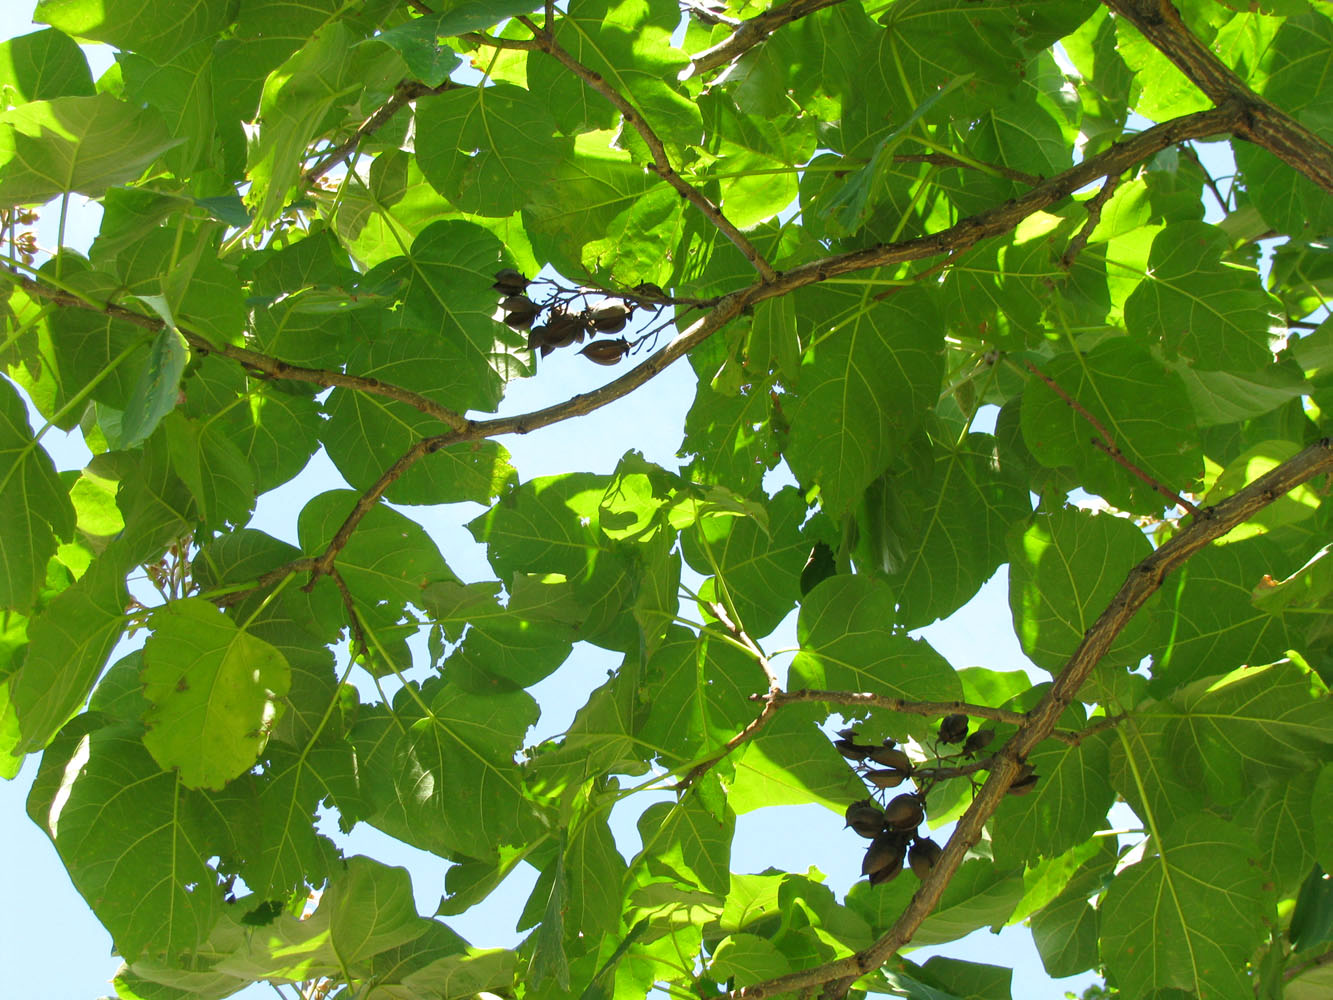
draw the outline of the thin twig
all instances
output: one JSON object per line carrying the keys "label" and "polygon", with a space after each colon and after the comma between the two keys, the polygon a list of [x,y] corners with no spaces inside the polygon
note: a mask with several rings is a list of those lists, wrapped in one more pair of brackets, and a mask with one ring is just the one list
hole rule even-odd
{"label": "thin twig", "polygon": [[349,655],[352,660],[356,659],[358,646],[362,656],[369,657],[369,645],[356,608],[354,599],[341,574],[336,570],[332,570],[328,573],[332,578],[342,598],[345,609],[347,613],[351,643],[349,651]]}
{"label": "thin twig", "polygon": [[736,246],[756,270],[764,282],[772,282],[776,277],[776,272],[754,245],[723,213],[708,197],[681,177],[672,165],[662,141],[636,107],[623,95],[608,83],[602,75],[582,64],[557,42],[553,31],[541,28],[528,18],[519,15],[517,20],[531,31],[540,49],[555,59],[619,110],[627,123],[640,135],[652,159],[650,168],[688,201],[701,211],[714,227]]}
{"label": "thin twig", "polygon": [[400,110],[412,101],[424,96],[442,93],[451,89],[457,89],[460,85],[447,80],[440,85],[432,87],[418,81],[404,81],[398,84],[389,100],[366,119],[348,139],[326,151],[315,165],[305,172],[302,179],[306,186],[312,185],[327,172],[354,152],[362,140],[384,126]]}
{"label": "thin twig", "polygon": [[1035,186],[1043,181],[1042,177],[999,164],[989,163],[971,162],[954,157],[946,153],[927,153],[923,154],[894,154],[892,158],[894,162],[907,163],[922,163],[951,168],[991,171],[1000,177],[1030,186]]}
{"label": "thin twig", "polygon": [[1189,144],[1182,144],[1180,150],[1196,167],[1200,171],[1205,183],[1217,202],[1220,212],[1228,213],[1228,199],[1224,197],[1215,180],[1207,169],[1196,151]]}
{"label": "thin twig", "polygon": [[752,18],[744,20],[728,38],[706,50],[692,56],[689,64],[679,76],[683,80],[701,74],[730,63],[750,49],[762,43],[776,30],[785,24],[839,3],[843,0],[789,0],[788,3],[777,5]]}
{"label": "thin twig", "polygon": [[1107,176],[1102,186],[1084,205],[1086,216],[1084,223],[1070,241],[1060,259],[1060,266],[1067,271],[1071,268],[1077,256],[1087,244],[1088,239],[1099,223],[1103,208],[1114,192],[1119,183],[1121,175],[1113,174]]}
{"label": "thin twig", "polygon": [[1030,360],[1024,359],[1025,366],[1040,379],[1074,411],[1091,425],[1098,435],[1090,441],[1094,446],[1101,450],[1122,467],[1166,498],[1192,515],[1198,516],[1199,510],[1195,505],[1151,476],[1128,459],[1115,443],[1114,438],[1100,420],[1069,394],[1053,379]]}
{"label": "thin twig", "polygon": [[750,652],[765,674],[769,687],[765,695],[753,695],[752,699],[762,700],[764,704],[758,716],[748,724],[713,755],[691,768],[672,788],[677,792],[685,789],[739,746],[751,739],[769,722],[779,706],[778,700],[781,696],[780,681],[770,661],[762,649],[738,624],[732,621],[725,607],[719,602],[712,602],[708,606],[721,625],[743,646]]}
{"label": "thin twig", "polygon": [[999,807],[1028,754],[1053,732],[1059,719],[1122,630],[1167,578],[1192,556],[1298,486],[1316,476],[1333,471],[1333,441],[1326,439],[1310,446],[1237,493],[1202,511],[1201,515],[1134,567],[1115,596],[1087,632],[1040,702],[995,759],[989,777],[961,818],[936,864],[897,920],[873,945],[853,955],[726,993],[727,1000],[753,1000],[832,983],[830,995],[842,997],[854,982],[883,965],[906,944],[937,904],[967,853],[982,837],[984,825]]}

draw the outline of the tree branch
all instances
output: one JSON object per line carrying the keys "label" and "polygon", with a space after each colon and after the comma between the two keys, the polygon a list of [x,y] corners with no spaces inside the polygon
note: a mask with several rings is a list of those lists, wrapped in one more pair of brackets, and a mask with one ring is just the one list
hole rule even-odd
{"label": "tree branch", "polygon": [[1132,569],[1120,589],[1089,630],[1048,691],[1003,749],[995,755],[990,775],[958,823],[935,866],[892,927],[870,947],[848,957],[729,992],[727,1000],[752,1000],[829,983],[826,995],[841,997],[858,978],[880,967],[907,943],[935,906],[969,850],[981,837],[984,825],[996,811],[1031,750],[1052,733],[1059,718],[1125,626],[1171,573],[1202,549],[1307,480],[1333,470],[1333,442],[1326,438],[1306,449],[1230,497],[1200,512],[1200,516]]}
{"label": "tree branch", "polygon": [[[410,390],[370,377],[352,375],[337,371],[296,366],[261,353],[229,344],[219,345],[179,324],[177,328],[193,351],[199,354],[217,354],[235,361],[247,369],[274,378],[313,384],[327,388],[338,387],[357,390],[401,402],[458,431],[470,424],[464,416]],[[161,320],[112,303],[99,303],[60,289],[52,288],[33,279],[11,273],[10,277],[30,295],[60,305],[94,311],[153,332],[159,331],[167,325]]]}
{"label": "tree branch", "polygon": [[843,0],[790,0],[786,3],[775,5],[757,16],[744,20],[728,38],[706,50],[692,56],[690,63],[680,74],[682,81],[730,63],[750,49],[762,43],[776,30],[786,24],[841,2]]}
{"label": "tree branch", "polygon": [[1170,0],[1102,0],[1109,9],[1130,23],[1170,60],[1211,100],[1219,106],[1233,104],[1242,107],[1243,117],[1235,133],[1255,143],[1282,160],[1325,190],[1333,193],[1333,148],[1296,120],[1255,93],[1187,28]]}
{"label": "tree branch", "polygon": [[641,137],[648,149],[652,160],[650,168],[688,201],[699,209],[717,229],[735,245],[758,272],[765,282],[773,281],[775,271],[749,240],[722,212],[709,198],[682,178],[671,164],[664,145],[641,113],[600,74],[578,62],[569,52],[557,43],[551,25],[541,29],[527,17],[515,18],[532,32],[539,48],[561,64],[620,111],[625,120]]}

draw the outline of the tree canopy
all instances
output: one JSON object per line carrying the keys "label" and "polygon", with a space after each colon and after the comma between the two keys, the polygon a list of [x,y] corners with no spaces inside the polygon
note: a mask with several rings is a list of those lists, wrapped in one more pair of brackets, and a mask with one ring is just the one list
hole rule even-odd
{"label": "tree canopy", "polygon": [[[28,805],[125,962],[114,984],[123,998],[221,997],[262,979],[318,996],[418,998],[863,995],[996,999],[1010,995],[1003,970],[953,959],[917,964],[900,951],[1027,919],[1051,975],[1097,970],[1126,997],[1326,997],[1333,978],[1332,584],[1329,411],[1333,404],[1333,11],[1305,0],[786,0],[576,0],[539,7],[531,0],[40,0],[35,32],[0,43],[0,218],[5,240],[0,438],[0,770],[42,753]],[[698,376],[674,469],[629,452],[608,476],[579,469],[521,482],[499,437],[542,433],[638,391],[674,362]],[[731,873],[736,815],[800,802],[826,805],[829,833],[864,851],[863,879],[841,898],[806,872]],[[912,632],[954,613],[1006,565],[1014,633],[1049,681],[948,660]],[[317,823],[370,826],[451,862],[438,914],[418,915],[406,871],[340,851]],[[540,706],[528,689],[560,668],[580,642],[617,655],[562,736],[530,745]],[[539,870],[515,950],[469,944],[467,915],[522,863]],[[257,497],[295,479],[322,448],[347,486],[302,498],[297,545],[252,526]],[[606,383],[527,413],[503,407],[506,391],[577,353]],[[494,576],[461,577],[413,510],[461,503]],[[35,212],[64,218],[76,194],[101,202],[101,227],[86,253],[34,239]],[[78,427],[94,456],[84,469],[57,473],[41,437]],[[616,804],[663,789],[627,852],[607,823]],[[116,63],[95,81],[79,42],[114,46]],[[766,639],[794,612],[799,650],[782,657]],[[1142,837],[1106,835],[1117,802],[1140,820]],[[1234,157],[1235,176],[1215,176],[1218,148]]]}

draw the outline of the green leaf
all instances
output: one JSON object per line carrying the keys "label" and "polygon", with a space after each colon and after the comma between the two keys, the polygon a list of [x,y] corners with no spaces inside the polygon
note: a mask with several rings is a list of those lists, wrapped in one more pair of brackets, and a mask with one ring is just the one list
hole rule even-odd
{"label": "green leaf", "polygon": [[849,803],[864,796],[864,787],[818,725],[824,718],[824,712],[814,705],[794,706],[786,708],[750,741],[735,759],[735,777],[729,783],[728,802],[738,814],[773,805],[820,804],[841,815]]}
{"label": "green leaf", "polygon": [[172,325],[166,325],[159,330],[152,343],[146,365],[140,374],[138,383],[126,405],[116,446],[123,449],[131,448],[151,435],[163,418],[175,407],[179,393],[179,382],[189,356],[184,338]]}
{"label": "green leaf", "polygon": [[962,698],[962,686],[946,661],[923,640],[913,639],[891,629],[895,617],[893,592],[884,583],[859,575],[838,575],[820,584],[803,601],[797,628],[801,649],[792,665],[792,686],[870,692],[912,700],[952,701]]}
{"label": "green leaf", "polygon": [[413,898],[410,876],[406,869],[386,866],[366,857],[357,856],[348,859],[346,871],[332,879],[319,907],[330,910],[330,942],[340,961],[348,967],[358,967],[383,951],[402,946],[421,937],[432,924],[418,916]]}
{"label": "green leaf", "polygon": [[86,700],[127,623],[123,613],[129,597],[124,584],[124,547],[117,543],[106,550],[79,580],[60,593],[28,627],[29,647],[21,668],[10,682],[10,699],[23,736],[16,749],[24,753],[43,747]]}
{"label": "green leaf", "polygon": [[[1009,542],[1011,564],[1009,602],[1015,628],[1025,653],[1038,665],[1054,672],[1063,667],[1099,614],[1123,584],[1129,571],[1152,551],[1143,533],[1131,522],[1111,516],[1066,508],[1052,512],[1039,511],[1026,531],[1012,531]],[[1156,646],[1156,630],[1151,612],[1138,615],[1124,628],[1108,654],[1111,664],[1132,664]]]}
{"label": "green leaf", "polygon": [[207,601],[191,598],[171,602],[153,617],[154,630],[144,649],[144,694],[153,707],[145,717],[145,745],[163,768],[177,768],[186,787],[218,789],[253,766],[282,707],[278,700],[289,690],[292,671],[280,651],[229,622]]}
{"label": "green leaf", "polygon": [[0,608],[26,610],[32,606],[45,576],[47,562],[56,550],[57,538],[70,539],[75,525],[75,508],[57,476],[50,458],[31,433],[25,407],[18,395],[7,383],[0,386],[0,541]]}
{"label": "green leaf", "polygon": [[1073,466],[1090,492],[1096,492],[1122,510],[1154,514],[1170,504],[1163,495],[1114,460],[1105,448],[1118,447],[1126,460],[1170,490],[1190,492],[1204,473],[1191,414],[1180,380],[1155,360],[1141,345],[1128,337],[1105,340],[1084,357],[1066,353],[1041,366],[1042,372],[1098,421],[1105,433],[1039,378],[1034,377],[1024,392],[1021,413],[1024,440],[1033,456],[1046,467]]}
{"label": "green leaf", "polygon": [[882,302],[874,299],[873,272],[868,283],[818,287],[796,293],[798,321],[812,326],[811,341],[796,389],[798,402],[790,416],[792,430],[786,456],[799,480],[819,485],[825,510],[834,515],[844,513],[902,449],[907,437],[935,399],[942,370],[943,327],[935,311],[935,298],[923,292],[905,290]]}
{"label": "green leaf", "polygon": [[423,102],[417,116],[417,160],[428,181],[460,211],[489,216],[506,216],[523,207],[531,190],[546,181],[556,162],[570,151],[571,142],[555,134],[556,126],[544,101],[520,88],[502,82],[492,87],[465,88],[445,93],[427,103]]}
{"label": "green leaf", "polygon": [[1148,275],[1125,303],[1125,323],[1131,333],[1160,344],[1168,359],[1180,358],[1203,370],[1245,372],[1270,361],[1267,340],[1273,301],[1262,289],[1257,270],[1222,259],[1227,242],[1224,232],[1202,222],[1183,222],[1168,226],[1156,234],[1148,260]]}
{"label": "green leaf", "polygon": [[754,637],[769,635],[795,606],[800,593],[799,578],[810,551],[810,543],[799,531],[808,511],[798,491],[788,486],[768,500],[768,525],[762,525],[755,518],[726,516],[702,518],[691,531],[681,534],[685,558],[696,572],[714,575],[698,590],[702,601],[721,601],[739,616],[738,625]]}
{"label": "green leaf", "polygon": [[142,955],[174,962],[198,947],[208,935],[221,910],[221,896],[215,871],[206,864],[209,835],[202,816],[176,774],[161,770],[140,743],[138,726],[115,725],[97,729],[97,716],[87,716],[84,725],[72,726],[46,753],[28,801],[29,816],[51,836],[78,890],[111,932],[118,952],[130,963]]}
{"label": "green leaf", "polygon": [[95,96],[64,96],[30,102],[0,114],[0,207],[41,204],[65,193],[78,193],[93,197],[101,196],[110,186],[137,178],[155,159],[175,144],[159,116],[102,93]]}
{"label": "green leaf", "polygon": [[[369,772],[377,777],[366,787],[378,812],[386,815],[391,824],[403,823],[418,830],[413,840],[440,854],[460,853],[478,859],[493,857],[501,846],[531,832],[533,813],[524,793],[522,775],[512,758],[529,726],[537,720],[536,703],[523,691],[478,696],[453,685],[443,685],[429,703],[429,713],[411,722],[401,735],[384,733],[388,741],[375,749]],[[371,736],[372,728],[359,721],[350,738],[360,746]]]}
{"label": "green leaf", "polygon": [[104,3],[99,0],[38,0],[34,18],[74,36],[96,40],[119,48],[141,53],[160,62],[165,62],[174,54],[195,41],[215,33],[228,22],[228,8],[184,0],[152,0],[138,4]]}
{"label": "green leaf", "polygon": [[1218,803],[1236,802],[1254,785],[1280,774],[1307,769],[1324,759],[1333,740],[1333,710],[1326,688],[1316,675],[1288,660],[1262,667],[1241,667],[1219,678],[1205,678],[1181,689],[1172,698],[1169,756],[1187,781],[1205,789]]}
{"label": "green leaf", "polygon": [[1197,816],[1183,821],[1164,833],[1164,839],[1151,846],[1156,853],[1130,867],[1115,878],[1100,907],[1102,956],[1122,989],[1140,996],[1169,986],[1203,995],[1236,996],[1250,992],[1241,968],[1266,933],[1265,923],[1273,909],[1271,898],[1262,891],[1259,874],[1249,862],[1254,847],[1242,830],[1212,817]]}
{"label": "green leaf", "polygon": [[[422,591],[431,583],[456,579],[430,538],[418,524],[386,507],[377,505],[371,508],[334,561],[351,592],[370,608],[388,600],[398,607],[420,601]],[[309,554],[318,554],[330,542],[354,506],[357,495],[349,491],[330,491],[314,497],[301,512],[299,523],[302,550]]]}
{"label": "green leaf", "polygon": [[791,970],[789,962],[780,949],[769,939],[746,933],[737,933],[726,936],[715,948],[708,973],[718,981],[734,981],[736,987],[744,987],[786,974]]}
{"label": "green leaf", "polygon": [[[573,0],[564,16],[555,21],[554,41],[633,104],[674,154],[697,140],[703,126],[699,110],[674,80],[688,60],[684,53],[672,47],[670,37],[680,19],[677,6],[664,0]],[[528,64],[528,89],[545,96],[561,130],[567,134],[610,127],[616,119],[615,109],[583,80],[567,72],[553,59],[530,60]],[[637,135],[627,136],[627,144],[637,143]]]}
{"label": "green leaf", "polygon": [[[438,421],[402,403],[356,390],[334,388],[325,407],[328,419],[321,427],[321,436],[330,457],[351,486],[367,490],[418,440],[447,430]],[[365,347],[357,346],[348,359],[348,372],[416,391],[447,407],[471,393],[466,357],[457,344],[441,344],[436,338],[404,329],[387,331],[384,337]],[[458,502],[464,500],[487,502],[506,491],[514,474],[504,447],[492,441],[436,449],[419,459],[390,485],[384,495],[392,502],[409,504]]]}
{"label": "green leaf", "polygon": [[656,803],[644,811],[637,824],[644,845],[642,857],[646,859],[650,871],[665,875],[686,886],[693,886],[724,897],[728,893],[731,877],[729,866],[736,814],[728,807],[723,822],[714,817],[696,796],[689,796],[677,803]]}
{"label": "green leaf", "polygon": [[939,618],[945,618],[967,602],[1005,559],[1005,536],[1011,526],[1030,512],[1030,503],[1016,470],[1000,460],[994,437],[971,433],[957,448],[938,450],[928,478],[906,470],[886,476],[885,492],[891,499],[881,532],[895,538],[897,550],[911,555],[881,567],[900,598],[899,619],[906,627],[918,627]]}
{"label": "green leaf", "polygon": [[260,104],[261,130],[257,141],[251,147],[246,170],[253,184],[245,202],[253,214],[255,226],[268,224],[280,214],[302,170],[301,158],[328,113],[358,91],[362,83],[353,78],[355,64],[349,55],[354,36],[344,23],[335,21],[324,26],[267,79]]}
{"label": "green leaf", "polygon": [[22,103],[68,96],[92,97],[95,92],[92,77],[86,59],[76,43],[62,31],[50,28],[37,31],[0,42],[0,90],[12,94],[11,103]]}
{"label": "green leaf", "polygon": [[1109,773],[1108,734],[1102,733],[1082,740],[1076,747],[1048,740],[1027,756],[1027,761],[1040,777],[1034,790],[1021,797],[1007,796],[995,814],[993,832],[994,850],[998,863],[1033,863],[1039,857],[1053,858],[1071,847],[1086,842],[1097,830],[1105,828],[1107,813],[1116,799]]}

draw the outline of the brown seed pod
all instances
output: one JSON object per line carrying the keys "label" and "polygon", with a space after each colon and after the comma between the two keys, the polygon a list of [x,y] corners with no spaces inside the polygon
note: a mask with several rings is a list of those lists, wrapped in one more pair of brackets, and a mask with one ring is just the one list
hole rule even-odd
{"label": "brown seed pod", "polygon": [[872,747],[866,755],[876,763],[910,773],[914,767],[907,754],[893,746]]}
{"label": "brown seed pod", "polygon": [[623,330],[634,308],[620,299],[606,298],[593,304],[585,313],[589,326],[599,332],[617,332]]}
{"label": "brown seed pod", "polygon": [[968,756],[973,756],[986,748],[993,740],[995,736],[995,729],[982,729],[974,732],[966,738],[963,748],[963,753]]}
{"label": "brown seed pod", "polygon": [[924,810],[922,800],[914,793],[905,793],[897,796],[889,802],[885,810],[885,824],[895,830],[906,831],[915,830],[924,819]]}
{"label": "brown seed pod", "polygon": [[585,329],[580,317],[564,313],[557,313],[548,320],[547,327],[547,342],[553,349],[569,346],[577,342],[581,343],[585,335]]}
{"label": "brown seed pod", "polygon": [[969,726],[969,720],[967,714],[955,713],[944,717],[939,726],[938,737],[941,742],[947,744],[959,743],[966,738]]}
{"label": "brown seed pod", "polygon": [[608,366],[616,364],[629,353],[630,347],[627,341],[623,338],[617,338],[613,340],[595,340],[583,348],[579,353],[598,364]]}
{"label": "brown seed pod", "polygon": [[539,306],[523,295],[511,295],[501,301],[500,306],[505,313],[504,322],[513,329],[527,329],[541,310]]}
{"label": "brown seed pod", "polygon": [[864,772],[865,779],[876,787],[882,789],[895,788],[905,780],[907,774],[896,769],[889,768],[885,769],[872,769]]}
{"label": "brown seed pod", "polygon": [[862,875],[870,876],[875,884],[892,879],[901,871],[906,849],[907,840],[901,834],[894,832],[884,832],[875,837],[867,849],[864,857],[861,871]]}
{"label": "brown seed pod", "polygon": [[505,295],[517,295],[523,293],[530,281],[514,268],[503,268],[495,274],[495,281],[491,287]]}
{"label": "brown seed pod", "polygon": [[1018,776],[1006,792],[1011,795],[1020,796],[1029,794],[1033,791],[1040,777],[1032,766],[1024,764]]}
{"label": "brown seed pod", "polygon": [[922,880],[929,876],[936,862],[942,853],[942,848],[932,840],[928,838],[917,838],[914,843],[908,857],[908,862],[915,875]]}
{"label": "brown seed pod", "polygon": [[867,799],[851,804],[845,812],[846,825],[859,835],[868,839],[876,837],[883,830],[884,820],[884,814],[872,800]]}
{"label": "brown seed pod", "polygon": [[845,758],[858,762],[863,761],[867,755],[873,748],[868,746],[857,744],[850,739],[845,738],[834,741],[834,745]]}

